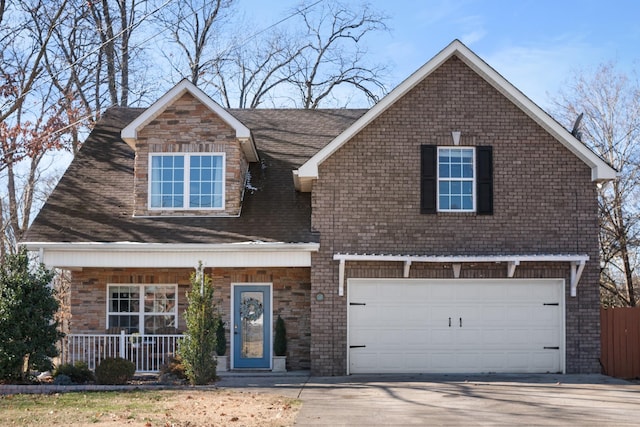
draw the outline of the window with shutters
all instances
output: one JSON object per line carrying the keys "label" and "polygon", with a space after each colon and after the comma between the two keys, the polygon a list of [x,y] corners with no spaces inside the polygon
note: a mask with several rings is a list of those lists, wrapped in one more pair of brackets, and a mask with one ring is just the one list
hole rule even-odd
{"label": "window with shutters", "polygon": [[421,148],[421,214],[435,214],[439,212],[474,212],[480,215],[493,215],[493,182],[492,159],[492,147],[488,146],[468,147],[440,147],[425,144]]}

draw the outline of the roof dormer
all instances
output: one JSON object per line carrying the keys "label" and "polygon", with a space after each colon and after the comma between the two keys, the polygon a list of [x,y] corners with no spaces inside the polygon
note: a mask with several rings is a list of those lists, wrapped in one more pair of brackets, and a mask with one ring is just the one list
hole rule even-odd
{"label": "roof dormer", "polygon": [[250,130],[235,117],[187,80],[182,80],[121,131],[121,138],[135,150],[134,196],[135,200],[134,216],[239,216],[241,209],[242,199],[249,163],[258,161],[258,156]]}

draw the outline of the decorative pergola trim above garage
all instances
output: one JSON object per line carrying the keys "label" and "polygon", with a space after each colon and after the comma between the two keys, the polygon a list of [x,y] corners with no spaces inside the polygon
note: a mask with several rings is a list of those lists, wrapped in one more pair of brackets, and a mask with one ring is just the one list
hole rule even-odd
{"label": "decorative pergola trim above garage", "polygon": [[575,298],[577,286],[586,263],[589,259],[588,255],[571,254],[549,255],[490,255],[468,256],[431,256],[397,255],[359,254],[344,254],[338,253],[333,256],[334,260],[339,261],[339,287],[338,292],[339,296],[344,296],[345,266],[346,262],[404,262],[403,278],[408,278],[412,263],[422,262],[427,263],[451,263],[454,277],[459,279],[462,263],[507,263],[507,277],[512,278],[518,265],[523,262],[569,262],[571,269],[570,295]]}

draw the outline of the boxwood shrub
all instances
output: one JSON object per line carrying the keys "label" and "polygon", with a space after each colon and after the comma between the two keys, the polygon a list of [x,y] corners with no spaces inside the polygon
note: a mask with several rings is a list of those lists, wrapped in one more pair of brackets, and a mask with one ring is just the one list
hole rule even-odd
{"label": "boxwood shrub", "polygon": [[95,372],[97,384],[107,384],[118,385],[125,384],[132,379],[135,373],[135,367],[134,363],[119,357],[114,358],[106,358],[97,366]]}

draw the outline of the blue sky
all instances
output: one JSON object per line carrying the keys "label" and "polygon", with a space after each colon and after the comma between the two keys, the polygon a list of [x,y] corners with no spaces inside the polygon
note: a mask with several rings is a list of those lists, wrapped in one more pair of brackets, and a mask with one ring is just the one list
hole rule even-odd
{"label": "blue sky", "polygon": [[[370,0],[370,4],[390,17],[388,23],[391,33],[378,35],[369,48],[370,52],[382,61],[388,61],[392,67],[391,86],[395,86],[457,37],[517,87],[543,108],[550,106],[550,96],[554,96],[575,71],[592,68],[603,62],[616,61],[621,71],[640,70],[640,0],[581,1],[571,0],[422,0]],[[260,0],[238,0],[238,6],[252,19],[265,27],[280,20],[299,2],[294,0],[279,0],[275,2]]]}

